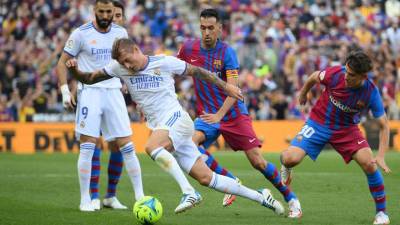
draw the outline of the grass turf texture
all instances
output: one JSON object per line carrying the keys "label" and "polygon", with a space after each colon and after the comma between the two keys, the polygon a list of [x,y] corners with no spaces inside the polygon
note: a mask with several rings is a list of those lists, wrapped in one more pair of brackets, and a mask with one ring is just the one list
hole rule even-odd
{"label": "grass turf texture", "polygon": [[[157,197],[161,202],[164,208],[164,215],[157,224],[188,224],[192,225],[217,224],[241,225],[274,224],[334,225],[341,224],[372,224],[375,213],[375,208],[367,184],[366,178],[357,164],[353,162],[347,167],[338,154],[332,151],[324,151],[315,164],[308,157],[295,170],[293,185],[294,190],[301,201],[303,209],[303,218],[299,220],[293,220],[283,217],[276,216],[272,211],[246,199],[238,198],[234,204],[226,209],[222,207],[223,194],[198,185],[193,179],[189,180],[202,195],[204,199],[201,204],[193,209],[177,216],[173,212],[179,201],[181,196],[179,188],[169,175],[162,171],[148,156],[143,154],[139,155],[142,169],[145,194]],[[79,200],[79,190],[76,165],[77,159],[77,154],[51,154],[17,155],[6,153],[0,153],[0,224],[4,225],[21,224],[59,225],[84,224],[119,224],[138,224],[131,210],[134,205],[132,188],[125,171],[118,187],[117,194],[120,201],[129,206],[130,210],[120,211],[105,209],[92,213],[83,213],[78,210]],[[265,187],[271,189],[275,197],[283,202],[282,197],[261,174],[252,168],[242,153],[223,152],[214,154],[219,161],[241,179],[243,183],[254,189]],[[388,203],[387,208],[392,224],[400,224],[400,153],[391,152],[387,154],[387,162],[393,172],[389,175],[384,175]],[[104,153],[101,158],[102,162],[101,184],[100,195],[104,195],[106,190],[108,153]],[[268,154],[264,156],[280,168],[279,154]]]}

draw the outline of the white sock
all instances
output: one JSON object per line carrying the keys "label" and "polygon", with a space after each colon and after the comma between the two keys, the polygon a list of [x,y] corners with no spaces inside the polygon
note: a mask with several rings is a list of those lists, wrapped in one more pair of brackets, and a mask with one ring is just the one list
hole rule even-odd
{"label": "white sock", "polygon": [[91,166],[95,145],[94,143],[86,142],[80,144],[80,151],[77,165],[78,171],[79,180],[81,197],[81,201],[80,203],[81,205],[91,203],[90,190]]}
{"label": "white sock", "polygon": [[179,166],[176,160],[171,153],[170,153],[162,147],[155,149],[151,154],[151,157],[160,167],[171,175],[172,175],[179,185],[181,189],[182,192],[186,194],[194,193],[195,191],[185,176],[182,170]]}
{"label": "white sock", "polygon": [[143,186],[142,182],[141,169],[139,161],[135,153],[135,149],[133,144],[134,143],[130,142],[120,148],[123,158],[126,170],[133,186],[134,191],[135,195],[135,199],[138,200],[144,197]]}
{"label": "white sock", "polygon": [[262,204],[263,200],[263,196],[262,194],[239,183],[233,179],[232,178],[220,175],[213,172],[212,180],[208,186],[220,192],[232,194],[244,197]]}

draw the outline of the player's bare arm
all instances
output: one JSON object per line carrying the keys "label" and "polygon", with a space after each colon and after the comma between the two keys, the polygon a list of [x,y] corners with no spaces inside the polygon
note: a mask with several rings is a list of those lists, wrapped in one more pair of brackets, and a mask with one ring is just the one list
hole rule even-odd
{"label": "player's bare arm", "polygon": [[[199,116],[204,122],[209,123],[218,123],[226,114],[229,110],[235,103],[237,101],[236,99],[229,96],[225,99],[225,100],[223,104],[219,110],[215,114],[203,112],[203,114]],[[237,87],[238,85],[238,78],[236,77],[228,77],[227,79],[227,83],[230,84],[231,84]]]}
{"label": "player's bare arm", "polygon": [[320,82],[318,77],[320,73],[320,71],[316,71],[310,75],[307,79],[300,92],[299,101],[299,103],[304,106],[307,100],[307,95],[309,91],[315,84]]}
{"label": "player's bare arm", "polygon": [[85,84],[93,84],[109,79],[113,78],[112,77],[106,74],[103,70],[99,70],[94,72],[85,72],[79,71],[78,66],[76,59],[72,58],[72,59],[67,60],[65,64],[68,69],[68,70],[74,77],[76,79],[81,82]]}
{"label": "player's bare arm", "polygon": [[56,69],[58,77],[63,100],[63,105],[65,108],[70,110],[74,108],[76,104],[74,96],[70,91],[68,87],[67,80],[67,68],[65,64],[68,60],[73,58],[64,52],[63,52],[57,64]]}
{"label": "player's bare arm", "polygon": [[222,89],[226,92],[226,94],[234,98],[242,100],[243,98],[240,88],[231,84],[227,83],[219,78],[216,74],[208,71],[200,67],[194,66],[190,64],[187,64],[187,69],[186,67],[185,75],[187,75],[195,77],[204,80],[213,84],[214,84]]}
{"label": "player's bare arm", "polygon": [[380,167],[387,173],[391,172],[390,168],[386,165],[385,159],[384,157],[389,145],[389,133],[390,133],[388,121],[386,114],[385,114],[377,119],[379,123],[380,127],[379,140],[379,149],[377,154],[374,160],[374,162],[378,164],[379,168]]}

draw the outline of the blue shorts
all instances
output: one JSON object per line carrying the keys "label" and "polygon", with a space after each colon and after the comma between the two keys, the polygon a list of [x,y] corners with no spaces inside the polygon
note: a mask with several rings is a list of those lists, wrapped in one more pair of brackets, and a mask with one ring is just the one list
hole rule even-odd
{"label": "blue shorts", "polygon": [[332,132],[330,129],[323,126],[312,120],[308,119],[305,124],[300,131],[291,142],[291,145],[303,149],[310,158],[315,161],[322,150],[331,137],[332,136]]}
{"label": "blue shorts", "polygon": [[359,150],[365,148],[370,148],[367,141],[360,130],[356,125],[343,128],[336,130],[331,129],[316,122],[310,119],[308,119],[302,129],[291,142],[292,146],[298,147],[305,151],[310,158],[315,161],[325,145],[325,144],[329,143],[342,157],[347,164],[352,160],[353,155]]}
{"label": "blue shorts", "polygon": [[207,149],[217,140],[217,139],[221,133],[220,132],[220,123],[210,124],[209,124],[205,122],[199,118],[196,118],[194,122],[195,130],[197,131],[201,131],[203,132],[205,136],[205,140],[202,144],[206,150]]}

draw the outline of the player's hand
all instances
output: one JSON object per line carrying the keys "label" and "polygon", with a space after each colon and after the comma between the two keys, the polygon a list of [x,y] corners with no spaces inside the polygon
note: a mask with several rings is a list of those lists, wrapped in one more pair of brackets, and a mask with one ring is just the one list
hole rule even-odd
{"label": "player's hand", "polygon": [[305,105],[307,101],[307,94],[301,94],[300,92],[299,99],[299,104],[301,105]]}
{"label": "player's hand", "polygon": [[390,173],[391,171],[391,170],[387,165],[383,156],[378,155],[373,159],[373,163],[375,163],[380,167],[382,168],[385,173]]}
{"label": "player's hand", "polygon": [[66,84],[62,86],[61,87],[62,99],[63,107],[67,110],[71,110],[71,111],[76,107],[76,103],[75,98],[70,92],[67,85]]}
{"label": "player's hand", "polygon": [[67,60],[65,64],[68,69],[68,70],[73,71],[78,70],[78,64],[76,59],[74,58],[70,58],[72,59]]}
{"label": "player's hand", "polygon": [[222,118],[218,113],[216,114],[214,114],[206,113],[204,110],[203,113],[200,117],[203,121],[209,124],[218,123],[219,123]]}
{"label": "player's hand", "polygon": [[124,82],[122,85],[121,92],[124,94],[128,94],[129,92],[128,93],[128,88],[126,84]]}
{"label": "player's hand", "polygon": [[243,102],[243,97],[242,92],[240,88],[234,85],[227,83],[225,87],[225,91],[228,96],[235,98],[239,100],[242,100]]}

